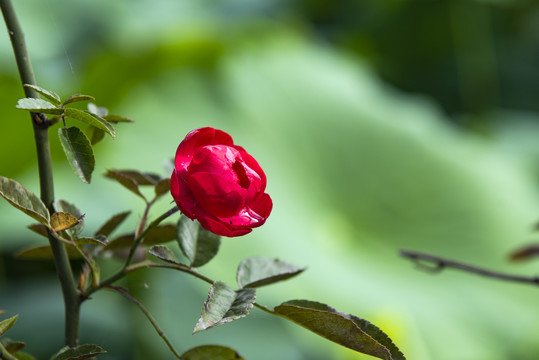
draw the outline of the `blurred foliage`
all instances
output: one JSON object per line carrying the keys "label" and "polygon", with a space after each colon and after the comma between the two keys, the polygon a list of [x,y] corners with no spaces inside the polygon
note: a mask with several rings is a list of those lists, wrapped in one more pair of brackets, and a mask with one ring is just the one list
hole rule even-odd
{"label": "blurred foliage", "polygon": [[[512,266],[505,262],[507,252],[533,240],[532,227],[539,214],[537,195],[539,144],[537,47],[539,4],[530,0],[350,1],[166,1],[30,1],[16,3],[26,35],[39,85],[64,95],[76,92],[93,94],[99,104],[137,120],[133,125],[118,128],[118,139],[106,139],[96,148],[96,170],[92,185],[81,184],[64,160],[58,143],[52,135],[57,196],[75,203],[86,216],[88,234],[110,216],[141,204],[101,175],[109,168],[131,168],[165,174],[161,162],[172,157],[179,142],[190,129],[210,125],[227,131],[257,158],[268,176],[268,191],[276,204],[268,223],[254,234],[224,242],[215,262],[200,269],[213,277],[233,284],[235,268],[244,257],[264,254],[309,267],[299,280],[279,285],[280,293],[259,292],[259,302],[273,306],[291,298],[312,298],[370,320],[385,329],[409,359],[472,359],[477,360],[536,359],[539,352],[534,335],[539,331],[536,289],[447,272],[433,277],[418,271],[396,255],[399,247],[423,250],[500,270],[534,274],[535,264]],[[177,274],[170,276],[156,270],[148,274],[134,274],[126,283],[151,311],[180,351],[210,342],[235,348],[247,359],[368,359],[320,340],[305,331],[259,313],[206,333],[190,336],[208,289]],[[27,351],[45,359],[61,347],[63,314],[60,292],[51,263],[14,260],[11,255],[24,246],[43,241],[26,229],[26,217],[0,202],[0,307],[8,315],[21,314],[10,336],[27,340]],[[83,308],[82,337],[110,351],[103,359],[167,358],[167,351],[141,314],[114,294],[99,294]],[[28,114],[13,108],[22,95],[6,33],[0,34],[0,102],[2,130],[0,137],[0,175],[13,178],[38,192],[33,142]],[[44,275],[31,276],[34,268]]]}

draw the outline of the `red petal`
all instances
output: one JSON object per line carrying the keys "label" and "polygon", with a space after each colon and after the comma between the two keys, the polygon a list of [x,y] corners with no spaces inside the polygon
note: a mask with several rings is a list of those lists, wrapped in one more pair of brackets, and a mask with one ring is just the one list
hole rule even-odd
{"label": "red petal", "polygon": [[171,194],[181,212],[191,219],[194,219],[196,211],[196,202],[194,197],[191,191],[187,186],[184,179],[182,178],[176,170],[174,170],[171,176]]}
{"label": "red petal", "polygon": [[237,184],[234,179],[228,179],[220,175],[211,173],[195,173],[188,177],[187,183],[200,207],[217,217],[230,217],[236,215],[243,207],[245,202],[244,197],[247,192]]}
{"label": "red petal", "polygon": [[176,152],[175,165],[176,169],[187,167],[196,149],[206,145],[217,145],[219,144],[233,146],[233,140],[230,135],[223,131],[209,127],[192,130],[179,145]]}

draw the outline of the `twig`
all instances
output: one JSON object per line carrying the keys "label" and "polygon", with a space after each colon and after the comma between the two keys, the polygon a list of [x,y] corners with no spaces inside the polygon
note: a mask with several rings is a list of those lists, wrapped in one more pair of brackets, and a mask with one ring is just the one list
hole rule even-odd
{"label": "twig", "polygon": [[[413,261],[422,268],[432,272],[439,272],[447,268],[452,268],[490,278],[492,278],[506,281],[539,285],[539,277],[529,277],[511,274],[503,273],[482,268],[439,257],[433,255],[407,250],[400,250],[400,255]],[[430,265],[425,263],[430,263]]]}
{"label": "twig", "polygon": [[164,341],[170,350],[174,355],[178,359],[182,359],[181,355],[177,352],[162,330],[160,328],[156,321],[148,310],[144,306],[141,302],[130,294],[129,294],[127,290],[121,287],[109,285],[106,288],[113,290],[117,292],[136,305],[144,314],[148,319],[158,334]]}

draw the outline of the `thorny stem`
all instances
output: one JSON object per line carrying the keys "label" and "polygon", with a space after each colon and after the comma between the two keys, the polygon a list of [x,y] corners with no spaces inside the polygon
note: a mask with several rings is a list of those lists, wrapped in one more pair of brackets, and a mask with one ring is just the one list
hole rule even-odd
{"label": "thorny stem", "polygon": [[128,293],[126,289],[119,287],[110,285],[106,287],[117,292],[136,305],[144,314],[148,319],[158,334],[160,336],[177,359],[182,359],[181,355],[177,352],[162,330],[161,330],[156,321],[148,310],[144,306],[140,301]]}
{"label": "thorny stem", "polygon": [[[66,250],[64,245],[49,232],[49,241],[54,257],[57,272],[61,285],[65,308],[65,344],[69,346],[76,346],[78,342],[78,336],[80,305],[80,298]],[[53,206],[54,194],[52,164],[49,143],[48,132],[49,122],[40,114],[31,114],[37,153],[41,199],[52,214],[54,211]],[[25,44],[24,34],[16,16],[11,0],[0,0],[0,6],[11,42],[22,84],[37,85]],[[26,97],[38,98],[38,94],[33,90],[23,86]]]}
{"label": "thorny stem", "polygon": [[[486,277],[491,278],[513,282],[524,283],[536,285],[539,285],[539,277],[529,277],[498,272],[489,270],[474,266],[443,258],[423,253],[406,250],[400,250],[400,255],[413,261],[422,268],[435,273],[440,272],[446,268],[451,268],[456,269]],[[431,265],[424,264],[426,263],[424,262],[431,263]]]}

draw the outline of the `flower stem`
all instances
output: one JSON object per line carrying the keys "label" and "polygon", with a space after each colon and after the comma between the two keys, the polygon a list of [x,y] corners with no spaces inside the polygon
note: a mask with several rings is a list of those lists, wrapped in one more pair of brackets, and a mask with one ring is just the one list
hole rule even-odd
{"label": "flower stem", "polygon": [[[60,281],[64,299],[65,311],[65,344],[69,346],[76,346],[78,342],[78,334],[80,307],[80,297],[76,285],[73,273],[65,247],[61,242],[49,233],[49,240],[52,250],[58,276]],[[52,164],[49,143],[48,131],[49,123],[43,120],[44,116],[32,113],[31,117],[33,125],[37,154],[41,199],[51,213],[54,212],[53,206],[54,194]],[[22,84],[37,85],[27,51],[23,32],[16,15],[11,0],[0,0],[0,6],[11,42]],[[32,98],[38,98],[38,94],[33,90],[23,86],[25,95]]]}

